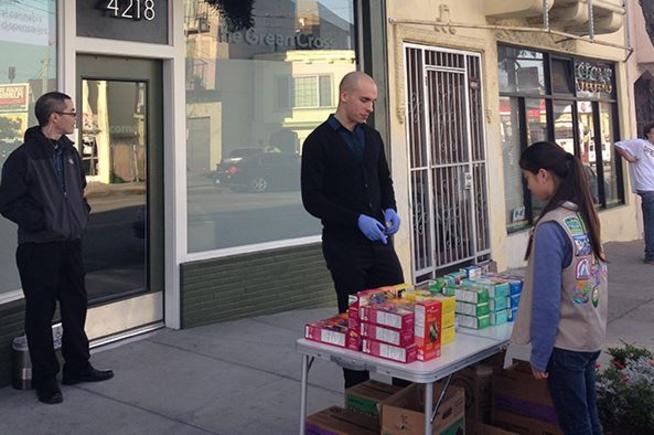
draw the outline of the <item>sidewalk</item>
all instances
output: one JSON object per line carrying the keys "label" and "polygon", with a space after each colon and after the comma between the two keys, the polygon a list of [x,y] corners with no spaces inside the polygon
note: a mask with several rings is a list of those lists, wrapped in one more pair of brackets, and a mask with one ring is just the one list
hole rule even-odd
{"label": "sidewalk", "polygon": [[[300,359],[294,349],[295,340],[302,335],[305,322],[329,316],[335,309],[327,308],[289,312],[217,324],[182,331],[162,330],[137,340],[94,353],[92,361],[99,368],[113,368],[116,378],[103,383],[63,387],[64,404],[51,406],[38,404],[33,391],[18,391],[9,387],[0,390],[0,434],[85,434],[89,433],[116,434],[295,434],[298,426]],[[610,309],[608,345],[617,345],[621,338],[654,348],[654,267],[641,263],[642,242],[609,244]],[[309,413],[342,402],[342,374],[338,366],[317,360],[310,371]]]}

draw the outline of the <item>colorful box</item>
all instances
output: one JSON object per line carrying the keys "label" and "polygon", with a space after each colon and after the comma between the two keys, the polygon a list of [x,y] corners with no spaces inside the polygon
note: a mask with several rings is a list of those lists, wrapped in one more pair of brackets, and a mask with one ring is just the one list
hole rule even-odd
{"label": "colorful box", "polygon": [[431,300],[416,303],[415,308],[415,343],[417,347],[417,359],[421,361],[428,361],[440,356],[441,338],[441,302],[437,300]]}
{"label": "colorful box", "polygon": [[451,311],[449,312],[442,312],[441,315],[441,328],[455,327],[455,319],[456,315],[455,311]]}
{"label": "colorful box", "polygon": [[475,287],[465,288],[460,287],[455,290],[455,296],[457,301],[470,302],[468,303],[479,304],[484,303],[489,301],[489,294],[486,288],[479,288]]}
{"label": "colorful box", "polygon": [[362,321],[405,331],[413,331],[415,318],[412,305],[388,303],[383,304],[364,306],[360,308],[359,313]]}
{"label": "colorful box", "polygon": [[490,317],[491,316],[487,315],[476,317],[458,314],[457,316],[458,326],[471,329],[483,329],[490,326]]}
{"label": "colorful box", "polygon": [[357,340],[349,334],[347,314],[340,314],[340,315],[319,321],[310,323],[305,325],[305,338],[309,340],[316,341],[340,347],[345,347],[352,348],[357,345],[350,340]]}
{"label": "colorful box", "polygon": [[468,288],[482,288],[486,289],[490,298],[496,298],[505,297],[510,294],[510,290],[509,283],[501,279],[487,276],[478,279],[472,280],[467,279],[462,281],[461,286]]}
{"label": "colorful box", "polygon": [[389,328],[370,323],[363,322],[361,325],[361,336],[367,338],[402,347],[408,346],[414,343],[414,330],[404,330]]}
{"label": "colorful box", "polygon": [[490,307],[488,302],[477,304],[470,303],[466,302],[458,301],[456,303],[456,313],[471,316],[477,317],[489,314],[490,310]]}
{"label": "colorful box", "polygon": [[507,309],[503,309],[503,310],[490,313],[490,324],[493,325],[499,325],[508,322],[508,311]]}
{"label": "colorful box", "polygon": [[410,363],[416,361],[417,355],[417,348],[415,344],[404,348],[364,338],[362,341],[362,351],[365,353],[382,358],[402,363]]}
{"label": "colorful box", "polygon": [[472,266],[468,266],[461,269],[460,271],[465,274],[466,278],[470,279],[474,279],[481,278],[482,274],[482,268],[478,266],[474,265]]}
{"label": "colorful box", "polygon": [[449,327],[445,327],[441,329],[441,345],[446,345],[454,341],[455,337],[455,328],[456,327],[453,326]]}
{"label": "colorful box", "polygon": [[518,308],[521,295],[522,294],[515,294],[517,295],[513,295],[509,296],[509,307],[512,308]]}
{"label": "colorful box", "polygon": [[507,320],[510,322],[514,321],[517,315],[518,307],[514,307],[516,308],[507,309]]}
{"label": "colorful box", "polygon": [[491,312],[494,312],[507,309],[509,306],[509,301],[510,297],[509,296],[505,296],[503,297],[491,298],[489,301],[489,307]]}

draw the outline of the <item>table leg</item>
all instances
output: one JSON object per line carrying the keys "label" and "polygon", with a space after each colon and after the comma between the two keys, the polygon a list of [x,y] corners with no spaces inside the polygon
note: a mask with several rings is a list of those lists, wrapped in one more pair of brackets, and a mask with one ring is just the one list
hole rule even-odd
{"label": "table leg", "polygon": [[425,425],[425,435],[432,435],[432,419],[433,393],[433,387],[434,387],[433,383],[425,383],[425,400],[424,409],[425,419],[424,423]]}
{"label": "table leg", "polygon": [[301,387],[300,410],[300,425],[299,423],[300,431],[299,430],[300,435],[305,435],[305,425],[307,410],[307,398],[308,380],[308,376],[309,356],[305,354],[302,357]]}

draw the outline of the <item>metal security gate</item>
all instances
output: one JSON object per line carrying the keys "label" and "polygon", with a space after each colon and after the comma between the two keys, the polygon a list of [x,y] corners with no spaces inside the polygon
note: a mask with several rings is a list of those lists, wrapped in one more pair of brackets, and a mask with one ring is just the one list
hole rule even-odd
{"label": "metal security gate", "polygon": [[413,272],[415,281],[420,282],[461,266],[484,260],[490,257],[485,144],[480,54],[405,44],[407,96],[407,137],[409,146],[412,225]]}

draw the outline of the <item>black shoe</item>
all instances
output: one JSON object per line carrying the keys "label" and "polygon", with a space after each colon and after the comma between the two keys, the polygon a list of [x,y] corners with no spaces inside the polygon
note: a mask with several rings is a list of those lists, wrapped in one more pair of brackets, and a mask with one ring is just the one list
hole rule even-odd
{"label": "black shoe", "polygon": [[37,396],[39,401],[46,404],[57,404],[63,402],[63,397],[56,380],[52,379],[47,381],[42,382],[36,389]]}
{"label": "black shoe", "polygon": [[85,382],[100,382],[105,381],[112,378],[114,375],[113,371],[109,370],[98,370],[90,366],[89,368],[81,372],[74,374],[70,374],[64,373],[62,383],[66,385],[72,385]]}

